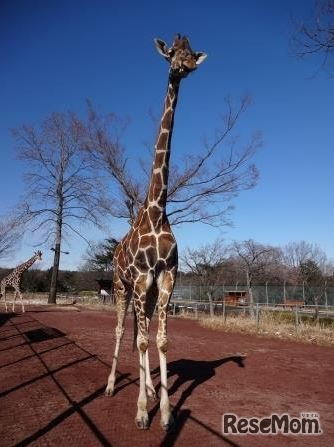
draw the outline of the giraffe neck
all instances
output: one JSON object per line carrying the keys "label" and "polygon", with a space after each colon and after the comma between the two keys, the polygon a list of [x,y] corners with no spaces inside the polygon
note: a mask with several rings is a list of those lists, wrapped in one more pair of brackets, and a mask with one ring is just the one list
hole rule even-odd
{"label": "giraffe neck", "polygon": [[24,263],[17,267],[16,268],[14,271],[19,274],[21,274],[31,266],[36,261],[37,257],[37,255],[34,255],[34,256]]}
{"label": "giraffe neck", "polygon": [[165,212],[167,196],[169,165],[171,142],[174,120],[174,116],[177,102],[180,80],[169,78],[167,93],[165,98],[164,107],[157,139],[155,147],[155,152],[152,172],[147,197],[145,203],[147,207],[157,207],[161,212]]}

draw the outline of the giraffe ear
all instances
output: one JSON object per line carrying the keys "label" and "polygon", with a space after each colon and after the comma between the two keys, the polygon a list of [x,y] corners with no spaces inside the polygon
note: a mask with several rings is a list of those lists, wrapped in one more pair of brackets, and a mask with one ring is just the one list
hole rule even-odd
{"label": "giraffe ear", "polygon": [[207,57],[207,54],[203,52],[197,52],[193,55],[195,55],[196,63],[196,65],[198,65],[202,63]]}
{"label": "giraffe ear", "polygon": [[169,60],[169,53],[167,44],[162,40],[157,38],[154,40],[157,51],[164,57],[168,60]]}

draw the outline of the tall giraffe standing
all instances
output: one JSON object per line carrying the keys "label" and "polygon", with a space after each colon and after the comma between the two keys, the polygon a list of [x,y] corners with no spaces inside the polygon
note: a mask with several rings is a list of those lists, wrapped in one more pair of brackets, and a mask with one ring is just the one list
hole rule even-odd
{"label": "tall giraffe standing", "polygon": [[0,286],[1,294],[4,298],[6,311],[7,313],[6,292],[6,287],[13,287],[14,290],[13,313],[15,308],[15,304],[17,293],[21,300],[22,312],[25,312],[23,301],[23,297],[20,289],[20,285],[23,273],[33,265],[36,260],[42,260],[42,251],[37,251],[31,258],[24,263],[15,268],[12,272],[1,280]]}
{"label": "tall giraffe standing", "polygon": [[124,322],[129,302],[133,296],[137,333],[136,342],[139,353],[140,375],[140,385],[135,422],[139,429],[148,429],[147,394],[152,400],[156,398],[154,386],[151,379],[148,354],[149,326],[156,304],[158,308],[158,329],[156,340],[159,355],[161,382],[160,408],[161,412],[161,427],[167,431],[173,423],[167,388],[167,308],[173,289],[176,277],[178,260],[177,245],[166,214],[166,209],[169,163],[172,132],[180,82],[206,58],[206,53],[192,51],[187,38],[177,35],[170,49],[160,38],[155,40],[157,50],[170,64],[167,92],[156,145],[151,177],[146,199],[137,216],[130,230],[116,248],[114,258],[114,288],[116,297],[118,322],[116,329],[116,343],[111,372],[109,376],[106,391],[107,395],[113,395],[118,356],[124,329]]}

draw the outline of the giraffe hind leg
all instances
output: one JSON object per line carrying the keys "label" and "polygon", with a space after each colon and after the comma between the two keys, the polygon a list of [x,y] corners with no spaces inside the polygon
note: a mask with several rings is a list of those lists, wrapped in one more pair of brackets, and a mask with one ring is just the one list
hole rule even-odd
{"label": "giraffe hind leg", "polygon": [[120,348],[121,343],[124,332],[124,323],[126,315],[130,300],[130,294],[123,283],[117,275],[115,275],[114,282],[115,291],[116,297],[117,319],[117,325],[115,331],[116,337],[116,341],[114,354],[112,364],[112,368],[108,378],[108,382],[106,387],[105,394],[109,396],[113,396],[116,377],[116,371]]}
{"label": "giraffe hind leg", "polygon": [[151,401],[155,401],[157,398],[156,392],[152,381],[150,369],[149,356],[149,351],[147,348],[145,355],[145,376],[146,392],[148,397]]}

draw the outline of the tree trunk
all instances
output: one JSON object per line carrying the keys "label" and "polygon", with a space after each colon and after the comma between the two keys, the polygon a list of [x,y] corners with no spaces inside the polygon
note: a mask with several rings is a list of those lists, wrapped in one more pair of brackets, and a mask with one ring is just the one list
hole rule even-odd
{"label": "tree trunk", "polygon": [[60,250],[61,234],[61,230],[59,230],[59,233],[57,230],[57,236],[55,246],[54,262],[53,265],[49,296],[48,301],[49,304],[56,304],[56,300],[57,286],[59,268],[60,256]]}
{"label": "tree trunk", "polygon": [[50,287],[50,291],[48,301],[49,304],[56,304],[57,283],[58,277],[60,257],[61,240],[62,236],[63,210],[63,167],[61,164],[60,171],[57,188],[58,204],[57,214],[56,229],[56,234],[54,252],[54,260]]}
{"label": "tree trunk", "polygon": [[246,271],[246,278],[247,286],[249,297],[250,311],[250,315],[255,318],[254,301],[252,287],[252,280],[250,272],[248,268]]}

